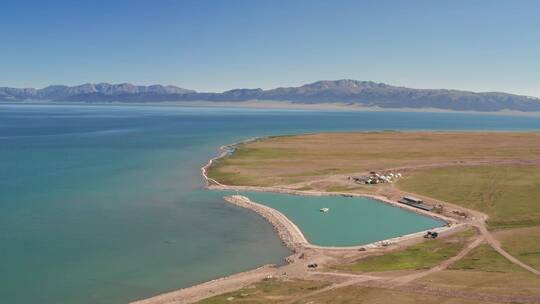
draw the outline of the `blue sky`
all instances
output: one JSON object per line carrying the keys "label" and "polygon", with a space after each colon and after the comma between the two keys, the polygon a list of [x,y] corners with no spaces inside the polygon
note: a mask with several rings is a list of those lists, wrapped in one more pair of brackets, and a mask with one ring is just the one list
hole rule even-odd
{"label": "blue sky", "polygon": [[182,1],[149,0],[101,1],[46,1],[0,0],[0,86],[41,87],[50,84],[78,84],[88,82],[129,82],[137,84],[172,84],[201,91],[219,91],[240,87],[267,88],[298,85],[318,80],[347,78],[374,81],[419,88],[453,88],[480,91],[504,91],[540,97],[540,1],[454,0],[450,1],[314,1],[299,0],[281,1],[214,1],[204,0]]}

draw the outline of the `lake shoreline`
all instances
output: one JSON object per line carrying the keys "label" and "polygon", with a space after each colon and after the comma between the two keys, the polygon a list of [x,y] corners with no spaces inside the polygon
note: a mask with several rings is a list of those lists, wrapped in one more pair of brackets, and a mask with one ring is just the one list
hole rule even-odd
{"label": "lake shoreline", "polygon": [[372,106],[366,106],[340,102],[332,102],[312,104],[306,103],[298,103],[287,101],[254,100],[244,101],[174,101],[152,102],[120,102],[116,101],[108,102],[66,102],[44,101],[29,101],[16,102],[10,101],[0,101],[0,105],[36,105],[89,106],[138,106],[161,107],[224,108],[238,109],[245,108],[267,110],[287,110],[310,111],[324,111],[377,112],[409,112],[442,113],[474,114],[485,115],[498,115],[519,116],[540,117],[540,112],[528,112],[507,110],[491,111],[455,110],[436,108],[408,108],[404,107],[398,108],[387,108]]}

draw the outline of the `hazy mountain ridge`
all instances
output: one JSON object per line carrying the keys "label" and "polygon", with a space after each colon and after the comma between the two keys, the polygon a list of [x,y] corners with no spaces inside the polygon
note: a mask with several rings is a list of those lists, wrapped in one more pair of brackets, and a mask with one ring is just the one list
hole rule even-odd
{"label": "hazy mountain ridge", "polygon": [[69,99],[70,97],[96,94],[97,95],[111,96],[122,95],[153,94],[162,95],[179,94],[194,93],[195,91],[173,86],[152,85],[148,86],[137,86],[129,83],[117,84],[100,83],[96,84],[89,83],[71,87],[63,85],[54,85],[48,86],[42,89],[26,88],[21,89],[5,87],[0,87],[0,100],[7,101],[11,100],[15,101],[28,100],[49,100],[53,101]]}
{"label": "hazy mountain ridge", "polygon": [[286,101],[309,104],[322,103],[344,103],[385,108],[431,108],[451,110],[492,111],[508,110],[529,112],[540,111],[540,98],[497,92],[485,92],[479,93],[467,91],[440,89],[416,89],[393,86],[381,83],[343,79],[334,81],[320,81],[296,87],[282,87],[268,90],[256,89],[235,89],[219,93],[203,93],[172,86],[153,85],[149,86],[137,86],[130,84],[109,84],[105,83],[93,84],[85,84],[73,87],[63,86],[50,86],[43,89],[31,89],[0,88],[0,100],[7,101],[40,100],[90,102],[152,102],[175,101],[237,101],[260,100]]}

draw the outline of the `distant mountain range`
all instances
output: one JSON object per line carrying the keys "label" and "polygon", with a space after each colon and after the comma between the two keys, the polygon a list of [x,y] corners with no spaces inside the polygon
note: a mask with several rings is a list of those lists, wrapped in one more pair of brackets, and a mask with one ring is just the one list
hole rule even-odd
{"label": "distant mountain range", "polygon": [[437,109],[469,111],[498,111],[505,110],[529,112],[535,112],[540,111],[540,98],[496,92],[484,92],[480,93],[467,91],[440,89],[416,89],[393,86],[387,84],[368,81],[344,80],[320,81],[298,87],[282,87],[270,90],[254,89],[236,89],[219,93],[204,93],[173,86],[152,85],[148,86],[138,86],[130,84],[85,84],[71,87],[60,85],[49,86],[42,89],[24,88],[24,89],[0,87],[0,101],[52,101],[75,102],[153,102],[176,101],[229,101],[234,102],[256,100],[285,101],[306,104],[329,103],[341,103],[371,107],[390,108]]}
{"label": "distant mountain range", "polygon": [[106,83],[92,84],[90,83],[71,87],[62,85],[53,85],[40,89],[27,88],[21,89],[4,87],[0,87],[0,100],[4,101],[9,100],[15,101],[30,100],[48,100],[52,101],[69,100],[78,100],[85,96],[90,97],[93,95],[102,95],[111,97],[118,96],[135,96],[143,94],[168,95],[194,93],[195,91],[183,89],[178,87],[172,86],[153,85],[149,86],[137,86],[130,84],[110,84]]}

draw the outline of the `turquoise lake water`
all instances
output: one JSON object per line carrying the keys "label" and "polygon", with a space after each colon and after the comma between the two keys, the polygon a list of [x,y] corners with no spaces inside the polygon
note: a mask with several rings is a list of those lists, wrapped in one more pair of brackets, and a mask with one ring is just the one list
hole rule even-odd
{"label": "turquoise lake water", "polygon": [[[217,153],[218,146],[255,136],[290,134],[323,131],[356,130],[540,130],[540,118],[536,117],[443,113],[343,112],[135,106],[21,105],[0,104],[0,295],[4,303],[122,303],[194,284],[268,263],[282,263],[289,252],[281,243],[270,225],[257,215],[224,202],[221,193],[204,190],[199,168]],[[377,238],[381,231],[365,226],[346,239],[346,243],[363,234]],[[335,236],[309,232],[308,239],[323,243]],[[374,225],[384,225],[387,214],[384,218],[373,215]],[[327,220],[342,209],[333,206]],[[299,225],[310,219],[299,213]],[[406,233],[402,226],[397,233]]]}
{"label": "turquoise lake water", "polygon": [[[297,225],[311,244],[323,246],[349,246],[362,245],[407,234],[443,226],[445,222],[402,209],[368,198],[332,196],[301,196],[273,193],[251,192],[240,193],[254,201],[269,206],[281,212]],[[330,212],[324,213],[320,212],[320,208],[329,208]]]}

